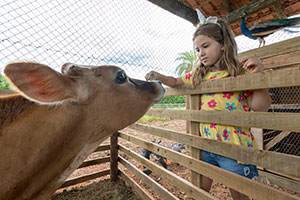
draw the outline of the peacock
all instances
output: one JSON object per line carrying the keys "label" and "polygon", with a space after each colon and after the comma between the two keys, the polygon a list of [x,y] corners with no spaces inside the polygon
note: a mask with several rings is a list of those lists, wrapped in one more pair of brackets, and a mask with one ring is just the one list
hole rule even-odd
{"label": "peacock", "polygon": [[291,18],[285,19],[276,19],[268,20],[260,22],[257,23],[250,28],[248,29],[246,25],[245,18],[245,14],[240,15],[242,19],[241,26],[241,33],[251,39],[258,39],[260,43],[259,44],[259,48],[262,44],[264,47],[265,43],[264,37],[266,37],[281,29],[289,27],[298,27],[300,24],[300,17]]}

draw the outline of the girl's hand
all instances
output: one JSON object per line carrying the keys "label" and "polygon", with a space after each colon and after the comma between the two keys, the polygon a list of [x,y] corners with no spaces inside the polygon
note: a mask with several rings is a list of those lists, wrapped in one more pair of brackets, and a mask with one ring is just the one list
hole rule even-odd
{"label": "girl's hand", "polygon": [[148,80],[152,81],[150,80],[160,80],[160,78],[161,74],[155,71],[151,71],[145,75],[145,78],[148,82]]}
{"label": "girl's hand", "polygon": [[263,71],[263,65],[260,59],[259,59],[255,57],[250,57],[242,59],[242,65],[243,65],[242,67],[248,71],[250,73],[264,72]]}

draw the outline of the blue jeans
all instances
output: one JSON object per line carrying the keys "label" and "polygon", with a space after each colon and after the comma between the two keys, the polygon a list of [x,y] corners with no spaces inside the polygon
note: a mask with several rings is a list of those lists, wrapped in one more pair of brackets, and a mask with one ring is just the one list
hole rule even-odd
{"label": "blue jeans", "polygon": [[240,175],[251,179],[256,176],[258,176],[258,171],[255,165],[243,164],[238,163],[236,160],[226,157],[220,155],[205,151],[202,150],[202,161],[206,162],[213,165],[220,167],[224,169]]}

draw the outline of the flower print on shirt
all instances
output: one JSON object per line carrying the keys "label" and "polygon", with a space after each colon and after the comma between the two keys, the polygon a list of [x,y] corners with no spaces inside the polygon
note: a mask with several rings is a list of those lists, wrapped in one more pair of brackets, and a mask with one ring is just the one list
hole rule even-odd
{"label": "flower print on shirt", "polygon": [[208,104],[210,108],[212,108],[216,107],[217,102],[216,102],[214,99],[210,101],[206,104]]}
{"label": "flower print on shirt", "polygon": [[219,133],[216,133],[217,139],[218,141],[222,141],[222,138]]}
{"label": "flower print on shirt", "polygon": [[210,79],[209,77],[210,80],[215,79],[220,75],[222,74],[219,72],[214,72],[216,73],[212,73]]}
{"label": "flower print on shirt", "polygon": [[215,93],[209,93],[205,95],[208,96],[214,97],[215,95]]}
{"label": "flower print on shirt", "polygon": [[212,128],[216,129],[216,124],[210,124],[210,128]]}
{"label": "flower print on shirt", "polygon": [[245,100],[244,96],[241,92],[237,98],[237,99],[241,105],[242,104],[243,104]]}
{"label": "flower print on shirt", "polygon": [[241,128],[237,128],[234,132],[234,133],[242,135],[246,135],[247,136],[246,132],[244,132]]}
{"label": "flower print on shirt", "polygon": [[243,110],[246,112],[250,111],[249,110],[247,105],[243,105]]}
{"label": "flower print on shirt", "polygon": [[243,140],[247,143],[247,147],[253,147],[253,143],[248,141],[249,140],[245,139]]}
{"label": "flower print on shirt", "polygon": [[247,97],[251,95],[253,93],[251,91],[247,90],[248,91],[244,91],[243,93],[245,97]]}
{"label": "flower print on shirt", "polygon": [[230,133],[227,129],[224,129],[222,134],[224,141],[229,141],[230,139],[230,135],[229,137]]}
{"label": "flower print on shirt", "polygon": [[231,103],[226,103],[227,107],[224,107],[231,112],[237,109],[237,106],[236,108],[235,103],[229,104]]}
{"label": "flower print on shirt", "polygon": [[235,94],[232,92],[223,92],[223,98],[231,99],[231,97]]}
{"label": "flower print on shirt", "polygon": [[191,76],[192,76],[191,73],[187,73],[189,74],[186,74],[185,79],[190,80]]}
{"label": "flower print on shirt", "polygon": [[211,133],[209,132],[209,128],[204,128],[204,132],[206,136],[211,136]]}

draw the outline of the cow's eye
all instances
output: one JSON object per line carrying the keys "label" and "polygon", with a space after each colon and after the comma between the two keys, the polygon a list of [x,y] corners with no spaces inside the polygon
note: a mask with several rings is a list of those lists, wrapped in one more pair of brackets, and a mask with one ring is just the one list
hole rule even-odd
{"label": "cow's eye", "polygon": [[127,77],[125,73],[126,72],[120,71],[117,73],[116,79],[116,83],[121,84],[125,83],[127,81]]}

